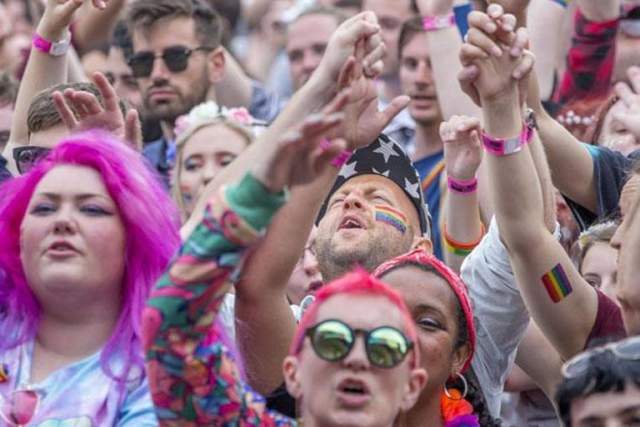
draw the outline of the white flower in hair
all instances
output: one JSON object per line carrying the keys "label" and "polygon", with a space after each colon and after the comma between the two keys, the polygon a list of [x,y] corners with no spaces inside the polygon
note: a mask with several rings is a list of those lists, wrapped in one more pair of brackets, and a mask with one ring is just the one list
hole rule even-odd
{"label": "white flower in hair", "polygon": [[196,106],[187,114],[179,117],[176,120],[174,131],[177,136],[184,132],[188,129],[199,124],[200,123],[209,121],[221,115],[221,109],[219,105],[213,101],[207,101]]}

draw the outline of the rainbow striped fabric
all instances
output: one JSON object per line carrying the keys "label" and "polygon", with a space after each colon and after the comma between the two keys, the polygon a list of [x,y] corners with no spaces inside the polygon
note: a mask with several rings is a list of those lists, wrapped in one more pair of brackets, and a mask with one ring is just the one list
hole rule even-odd
{"label": "rainbow striped fabric", "polygon": [[407,231],[407,221],[406,217],[403,213],[392,208],[388,206],[377,205],[379,206],[375,206],[375,215],[376,221],[386,223],[390,225],[395,228],[403,234]]}
{"label": "rainbow striped fabric", "polygon": [[561,264],[558,264],[549,272],[542,277],[542,281],[551,299],[554,303],[558,303],[568,296],[573,290],[569,280]]}

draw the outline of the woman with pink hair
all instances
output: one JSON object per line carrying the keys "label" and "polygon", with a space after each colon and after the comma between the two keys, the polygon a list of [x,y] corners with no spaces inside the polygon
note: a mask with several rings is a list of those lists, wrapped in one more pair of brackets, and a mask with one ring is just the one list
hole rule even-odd
{"label": "woman with pink hair", "polygon": [[0,425],[66,425],[154,426],[158,423],[150,400],[141,351],[141,317],[144,304],[152,285],[161,274],[179,244],[177,211],[159,183],[135,152],[106,133],[90,132],[66,138],[28,173],[7,182],[0,190],[0,360]]}

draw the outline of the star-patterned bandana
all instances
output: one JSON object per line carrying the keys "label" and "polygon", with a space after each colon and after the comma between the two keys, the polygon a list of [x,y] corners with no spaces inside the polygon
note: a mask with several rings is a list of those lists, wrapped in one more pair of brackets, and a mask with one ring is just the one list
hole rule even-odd
{"label": "star-patterned bandana", "polygon": [[424,237],[430,238],[431,233],[429,209],[423,198],[423,194],[420,188],[420,181],[418,173],[408,156],[400,145],[382,133],[377,140],[368,146],[357,150],[343,166],[335,182],[320,211],[317,221],[318,223],[326,212],[327,204],[332,195],[348,180],[356,176],[370,174],[383,176],[391,180],[402,189],[416,207],[419,217],[421,230]]}

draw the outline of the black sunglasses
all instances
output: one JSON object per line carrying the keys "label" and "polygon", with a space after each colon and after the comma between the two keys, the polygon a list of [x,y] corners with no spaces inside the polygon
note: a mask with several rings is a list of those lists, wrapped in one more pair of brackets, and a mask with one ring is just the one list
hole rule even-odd
{"label": "black sunglasses", "polygon": [[17,147],[13,149],[13,155],[19,174],[25,174],[33,168],[37,162],[46,156],[52,149],[36,146],[23,146],[21,147]]}
{"label": "black sunglasses", "polygon": [[321,322],[308,329],[304,334],[310,338],[312,347],[317,356],[326,361],[335,362],[342,360],[350,353],[354,346],[357,335],[361,333],[364,337],[366,353],[371,364],[379,368],[390,369],[400,364],[414,345],[401,331],[393,327],[383,326],[371,330],[355,329],[340,320],[330,319]]}
{"label": "black sunglasses", "polygon": [[173,73],[183,72],[188,66],[188,61],[192,53],[199,51],[211,51],[215,48],[205,46],[201,46],[194,48],[188,48],[184,46],[172,46],[164,49],[162,53],[158,55],[150,51],[144,51],[133,54],[128,60],[129,65],[135,78],[145,78],[150,76],[152,72],[155,60],[161,57],[166,67]]}
{"label": "black sunglasses", "polygon": [[565,363],[562,368],[562,374],[565,379],[572,379],[583,375],[588,371],[591,364],[591,359],[597,355],[608,352],[613,353],[619,360],[640,361],[640,337],[632,337],[584,352],[576,356]]}

